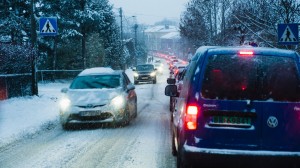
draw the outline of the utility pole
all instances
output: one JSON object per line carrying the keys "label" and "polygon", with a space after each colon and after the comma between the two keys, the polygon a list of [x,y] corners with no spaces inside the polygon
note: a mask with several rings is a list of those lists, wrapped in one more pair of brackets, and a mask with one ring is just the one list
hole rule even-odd
{"label": "utility pole", "polygon": [[[121,41],[120,39],[121,45],[121,47],[120,58],[123,59],[123,48],[124,50],[123,41],[123,24],[122,17],[123,19],[122,14],[123,16],[122,8],[119,9],[120,19],[120,30],[121,28],[120,32],[121,30],[120,35],[120,37]],[[121,64],[121,67],[124,71],[126,67],[126,60],[122,66]]]}
{"label": "utility pole", "polygon": [[136,24],[134,25],[135,37],[135,67],[137,64],[137,32],[138,24]]}
{"label": "utility pole", "polygon": [[120,8],[119,11],[120,15],[120,19],[121,31],[120,33],[121,37],[121,44],[123,40],[123,30],[122,17],[122,8]]}
{"label": "utility pole", "polygon": [[37,36],[36,33],[36,21],[34,15],[34,0],[31,0],[30,5],[30,10],[31,28],[31,37],[32,53],[31,63],[32,79],[32,95],[38,95],[38,87],[36,73],[36,50],[37,52],[36,41]]}

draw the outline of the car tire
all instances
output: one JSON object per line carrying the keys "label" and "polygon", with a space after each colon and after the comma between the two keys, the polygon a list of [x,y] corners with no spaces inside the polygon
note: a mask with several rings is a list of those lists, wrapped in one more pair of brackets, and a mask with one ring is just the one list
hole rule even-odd
{"label": "car tire", "polygon": [[171,136],[172,140],[172,154],[173,156],[177,156],[177,152],[175,144],[175,137],[173,132],[172,134],[172,138]]}
{"label": "car tire", "polygon": [[156,77],[153,81],[153,84],[156,84],[157,80],[156,82]]}
{"label": "car tire", "polygon": [[137,116],[137,100],[135,103],[135,107],[134,116],[132,117],[136,118]]}
{"label": "car tire", "polygon": [[124,112],[124,114],[122,122],[122,126],[126,126],[130,124],[130,120],[131,118],[129,110],[129,108],[127,107]]}
{"label": "car tire", "polygon": [[177,154],[177,168],[193,168],[194,166],[187,162],[184,158],[182,148],[181,150],[179,146],[179,150]]}

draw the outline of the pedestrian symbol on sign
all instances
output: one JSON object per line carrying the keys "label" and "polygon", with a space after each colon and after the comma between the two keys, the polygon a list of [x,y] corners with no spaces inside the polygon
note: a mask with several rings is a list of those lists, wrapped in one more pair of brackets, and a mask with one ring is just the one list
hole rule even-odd
{"label": "pedestrian symbol on sign", "polygon": [[49,20],[48,18],[44,26],[43,27],[42,31],[40,32],[45,33],[56,33],[56,32],[53,26]]}
{"label": "pedestrian symbol on sign", "polygon": [[41,17],[39,20],[39,35],[44,36],[56,36],[58,34],[57,19],[56,17]]}
{"label": "pedestrian symbol on sign", "polygon": [[294,23],[289,23],[291,24],[278,24],[278,44],[285,45],[298,45],[299,41],[298,32],[298,24]]}

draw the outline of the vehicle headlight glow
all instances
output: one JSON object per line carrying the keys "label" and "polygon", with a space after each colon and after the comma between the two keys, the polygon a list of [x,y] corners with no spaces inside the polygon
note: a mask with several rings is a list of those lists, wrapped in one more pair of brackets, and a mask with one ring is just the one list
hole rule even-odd
{"label": "vehicle headlight glow", "polygon": [[67,98],[62,98],[59,103],[61,110],[65,111],[70,107],[71,103],[71,101]]}
{"label": "vehicle headlight glow", "polygon": [[123,106],[125,102],[124,97],[122,96],[118,96],[114,98],[113,98],[111,102],[112,106],[115,106],[113,107],[118,108],[123,107]]}
{"label": "vehicle headlight glow", "polygon": [[154,72],[153,72],[149,75],[153,77],[157,74]]}
{"label": "vehicle headlight glow", "polygon": [[133,73],[134,77],[138,77],[139,76],[138,73],[135,72]]}

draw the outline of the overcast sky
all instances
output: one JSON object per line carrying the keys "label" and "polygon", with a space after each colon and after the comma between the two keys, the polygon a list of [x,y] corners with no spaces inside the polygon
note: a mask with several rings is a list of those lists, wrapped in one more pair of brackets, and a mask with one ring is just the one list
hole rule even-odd
{"label": "overcast sky", "polygon": [[[113,4],[114,8],[119,8],[122,7],[125,16],[128,17],[132,16],[136,16],[138,22],[144,24],[148,24],[152,25],[156,22],[163,20],[165,18],[175,20],[179,20],[181,14],[185,9],[186,5],[189,0],[109,0],[111,4]],[[117,11],[117,9],[113,10]]]}

